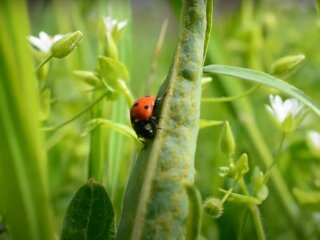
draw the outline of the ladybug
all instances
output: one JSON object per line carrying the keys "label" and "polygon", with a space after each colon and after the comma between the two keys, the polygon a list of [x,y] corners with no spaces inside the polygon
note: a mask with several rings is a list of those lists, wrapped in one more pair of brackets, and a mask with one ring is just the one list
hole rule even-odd
{"label": "ladybug", "polygon": [[138,137],[138,138],[147,139],[152,139],[155,137],[157,129],[157,118],[154,114],[154,110],[155,110],[157,106],[159,101],[162,99],[161,97],[156,99],[154,96],[146,96],[144,97],[138,98],[134,103],[130,110],[130,118],[132,126],[136,133]]}

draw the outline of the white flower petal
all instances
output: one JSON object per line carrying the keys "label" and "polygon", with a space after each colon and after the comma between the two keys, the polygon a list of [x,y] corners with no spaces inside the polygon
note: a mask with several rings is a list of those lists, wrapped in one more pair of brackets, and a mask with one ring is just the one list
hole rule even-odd
{"label": "white flower petal", "polygon": [[51,47],[55,42],[63,37],[63,35],[59,34],[52,37],[51,37],[46,33],[42,31],[39,33],[39,37],[29,36],[28,37],[29,42],[35,47],[39,49],[41,52],[45,52],[46,53],[50,51]]}
{"label": "white flower petal", "polygon": [[283,101],[281,97],[277,95],[276,96],[270,95],[269,94],[270,105],[271,106],[267,107],[268,111],[271,112],[280,125],[284,122],[286,118],[290,115],[295,118],[301,111],[304,106],[303,104],[298,101],[298,100],[293,98]]}
{"label": "white flower petal", "polygon": [[117,26],[118,31],[122,30],[127,24],[127,21],[125,20],[120,22],[119,22]]}
{"label": "white flower petal", "polygon": [[315,148],[320,150],[320,133],[315,131],[309,131],[308,133],[308,137]]}

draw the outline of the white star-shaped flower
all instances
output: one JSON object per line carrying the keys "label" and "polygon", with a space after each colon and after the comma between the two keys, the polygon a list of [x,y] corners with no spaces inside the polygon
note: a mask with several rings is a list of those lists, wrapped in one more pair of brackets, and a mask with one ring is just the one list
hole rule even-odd
{"label": "white star-shaped flower", "polygon": [[127,24],[127,20],[119,21],[115,19],[110,18],[112,17],[106,16],[108,17],[104,17],[103,20],[106,31],[107,32],[112,33],[114,31],[120,32]]}
{"label": "white star-shaped flower", "polygon": [[46,53],[50,52],[51,46],[57,41],[63,37],[64,36],[60,34],[52,36],[53,37],[49,36],[46,32],[41,31],[39,34],[39,37],[32,36],[28,36],[28,39],[31,44],[42,52]]}
{"label": "white star-shaped flower", "polygon": [[292,130],[297,124],[303,118],[305,114],[301,114],[305,111],[302,111],[304,107],[304,105],[296,99],[294,98],[286,99],[284,102],[281,97],[277,95],[275,96],[271,95],[269,96],[270,104],[265,106],[268,111],[273,117],[283,131],[285,131]]}

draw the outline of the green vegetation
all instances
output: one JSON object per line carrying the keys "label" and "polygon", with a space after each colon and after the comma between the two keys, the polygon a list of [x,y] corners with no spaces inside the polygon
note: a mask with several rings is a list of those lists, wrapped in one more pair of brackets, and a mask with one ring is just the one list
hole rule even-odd
{"label": "green vegetation", "polygon": [[[210,0],[156,1],[103,0],[89,1],[18,1],[2,0],[0,6],[0,240],[107,239],[131,240],[146,239],[166,240],[179,239],[195,240],[234,239],[278,239],[315,240],[320,238],[320,131],[319,58],[320,1],[276,0],[264,0],[214,1]],[[138,139],[130,123],[130,110],[135,98],[145,95],[164,97],[153,113],[157,118],[157,133],[154,139]]]}

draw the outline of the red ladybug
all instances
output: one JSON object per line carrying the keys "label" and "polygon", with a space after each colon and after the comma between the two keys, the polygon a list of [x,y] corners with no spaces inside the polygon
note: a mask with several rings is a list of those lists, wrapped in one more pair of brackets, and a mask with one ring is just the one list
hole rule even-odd
{"label": "red ladybug", "polygon": [[155,109],[158,101],[160,98],[157,99],[153,96],[146,96],[144,97],[138,98],[134,103],[130,110],[130,115],[131,123],[138,137],[138,138],[149,139],[153,139],[155,136],[157,128],[157,117],[153,115]]}

